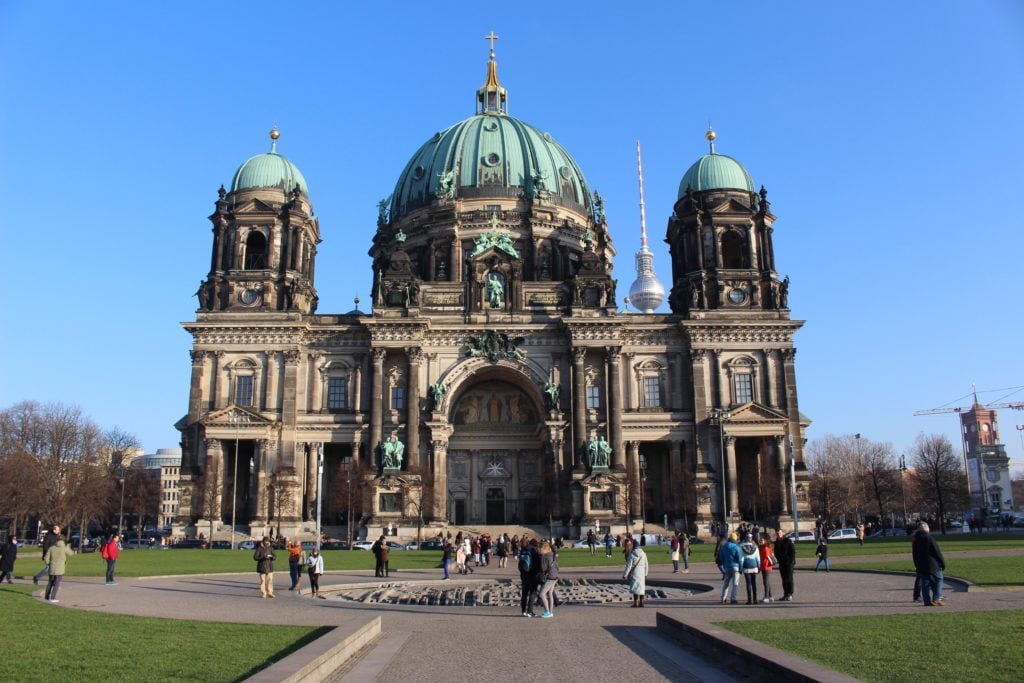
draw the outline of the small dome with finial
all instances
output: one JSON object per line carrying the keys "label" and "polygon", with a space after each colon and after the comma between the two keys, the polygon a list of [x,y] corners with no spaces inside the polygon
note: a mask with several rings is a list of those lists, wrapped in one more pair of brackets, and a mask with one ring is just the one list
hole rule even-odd
{"label": "small dome with finial", "polygon": [[285,157],[277,153],[276,146],[281,134],[276,125],[268,132],[271,142],[271,152],[251,157],[239,167],[234,176],[231,186],[231,192],[250,189],[281,189],[288,194],[298,185],[300,192],[308,196],[308,188],[304,177],[297,167]]}
{"label": "small dome with finial", "polygon": [[681,179],[678,190],[678,198],[684,197],[688,188],[695,192],[725,189],[754,192],[754,183],[749,173],[738,161],[731,157],[717,153],[714,148],[714,141],[718,138],[716,133],[710,126],[705,136],[710,145],[710,151],[692,164]]}

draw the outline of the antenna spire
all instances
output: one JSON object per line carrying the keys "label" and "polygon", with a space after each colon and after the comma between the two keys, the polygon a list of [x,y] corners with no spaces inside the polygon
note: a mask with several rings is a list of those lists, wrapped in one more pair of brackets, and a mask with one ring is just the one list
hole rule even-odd
{"label": "antenna spire", "polygon": [[625,300],[637,310],[648,314],[652,313],[663,303],[665,294],[664,286],[659,282],[654,272],[653,261],[653,254],[648,247],[646,229],[645,204],[643,190],[643,180],[641,146],[638,139],[637,144],[637,158],[641,238],[641,246],[635,257],[637,278],[631,286],[629,297]]}
{"label": "antenna spire", "polygon": [[642,248],[647,249],[647,241],[644,194],[643,183],[642,161],[640,140],[637,140],[637,158],[638,174],[639,196],[640,221],[641,231],[641,240]]}

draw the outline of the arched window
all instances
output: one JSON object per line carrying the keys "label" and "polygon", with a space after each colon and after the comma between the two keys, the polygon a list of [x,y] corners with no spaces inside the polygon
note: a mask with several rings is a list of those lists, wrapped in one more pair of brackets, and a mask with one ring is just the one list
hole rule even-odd
{"label": "arched window", "polygon": [[749,267],[749,261],[743,238],[738,232],[731,230],[722,234],[721,243],[722,267],[728,269],[741,269]]}
{"label": "arched window", "polygon": [[267,241],[262,232],[256,231],[251,231],[246,240],[246,246],[244,266],[244,270],[259,270],[267,268]]}

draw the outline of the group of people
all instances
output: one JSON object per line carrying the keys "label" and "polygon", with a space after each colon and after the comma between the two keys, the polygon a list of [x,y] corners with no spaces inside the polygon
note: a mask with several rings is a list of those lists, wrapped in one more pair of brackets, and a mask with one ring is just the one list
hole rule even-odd
{"label": "group of people", "polygon": [[[319,548],[315,548],[307,555],[303,550],[301,544],[296,538],[289,542],[285,538],[285,547],[288,553],[289,571],[291,582],[289,591],[298,590],[301,579],[302,570],[305,569],[309,579],[312,597],[326,599],[320,594],[319,581],[324,571],[324,563]],[[259,579],[260,592],[263,599],[275,598],[273,580],[275,549],[268,536],[264,536],[254,550],[253,559],[256,563],[256,569]]]}
{"label": "group of people", "polygon": [[[38,585],[43,578],[47,579],[44,595],[44,601],[58,603],[61,584],[67,568],[67,561],[76,554],[64,539],[60,525],[55,524],[47,529],[41,545],[43,566],[32,578],[34,584]],[[0,548],[0,582],[6,579],[9,584],[13,582],[13,572],[18,553],[17,535],[11,534]],[[120,535],[113,534],[101,543],[100,554],[106,565],[106,585],[111,586],[117,585],[114,576],[116,562],[120,549]]]}
{"label": "group of people", "polygon": [[775,602],[770,578],[772,573],[777,570],[781,578],[783,594],[780,601],[792,601],[794,595],[793,576],[796,560],[796,550],[794,542],[786,536],[782,529],[777,529],[775,539],[772,543],[767,532],[759,530],[756,538],[753,530],[736,531],[723,538],[719,538],[715,553],[716,561],[723,578],[721,597],[722,604],[738,604],[739,578],[743,576],[746,589],[747,605],[758,604],[758,591],[757,578],[760,573],[763,591],[761,603]]}
{"label": "group of people", "polygon": [[559,604],[555,594],[559,573],[557,550],[550,541],[540,542],[536,539],[523,538],[517,556],[517,565],[521,581],[521,612],[524,617],[537,617],[534,608],[539,603],[542,608],[541,618],[553,618],[555,605]]}

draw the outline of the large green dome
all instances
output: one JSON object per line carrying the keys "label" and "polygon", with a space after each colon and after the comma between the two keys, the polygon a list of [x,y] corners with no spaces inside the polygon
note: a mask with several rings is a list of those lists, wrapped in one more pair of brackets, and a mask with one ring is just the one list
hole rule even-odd
{"label": "large green dome", "polygon": [[693,192],[728,189],[754,192],[754,185],[751,176],[739,162],[728,156],[712,152],[699,158],[684,174],[679,184],[678,197],[682,199],[689,187]]}
{"label": "large green dome", "polygon": [[467,198],[535,196],[547,193],[552,201],[587,214],[591,203],[589,191],[582,172],[570,154],[549,135],[502,112],[479,113],[436,134],[415,153],[398,179],[392,198],[391,220],[430,203],[438,196]]}
{"label": "large green dome", "polygon": [[271,152],[254,156],[243,163],[235,173],[231,186],[231,192],[248,189],[267,188],[279,188],[286,192],[290,192],[297,184],[302,192],[308,196],[308,190],[305,179],[296,166],[285,157],[272,150]]}

